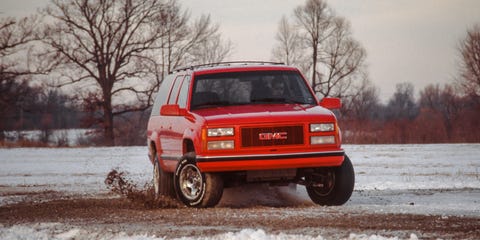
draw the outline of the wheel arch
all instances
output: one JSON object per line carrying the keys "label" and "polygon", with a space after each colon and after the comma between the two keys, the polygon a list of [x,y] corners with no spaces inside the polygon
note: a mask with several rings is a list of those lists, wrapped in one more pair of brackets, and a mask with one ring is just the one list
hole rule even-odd
{"label": "wheel arch", "polygon": [[148,145],[148,156],[151,163],[154,164],[155,154],[157,154],[156,145],[154,141],[149,140]]}
{"label": "wheel arch", "polygon": [[[148,141],[148,155],[151,163],[154,164],[155,155],[157,155],[160,151],[161,153],[161,145],[159,141],[159,138],[156,132],[155,132],[148,138],[147,143]],[[159,158],[161,157],[157,156],[158,159],[161,159]]]}
{"label": "wheel arch", "polygon": [[182,147],[183,154],[189,153],[191,152],[195,153],[196,151],[195,152],[195,147],[193,142],[194,141],[188,138],[187,138],[183,140],[183,149]]}

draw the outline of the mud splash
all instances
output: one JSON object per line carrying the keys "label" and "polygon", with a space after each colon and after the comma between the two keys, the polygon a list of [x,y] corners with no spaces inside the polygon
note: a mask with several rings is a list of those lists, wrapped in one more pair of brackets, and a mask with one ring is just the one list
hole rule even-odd
{"label": "mud splash", "polygon": [[177,201],[177,200],[167,196],[163,196],[155,197],[155,193],[151,184],[147,184],[143,187],[139,187],[126,177],[126,173],[122,171],[118,171],[117,169],[113,169],[108,173],[104,182],[109,190],[114,193],[118,194],[125,197],[135,204],[139,204],[148,209],[161,208],[178,208],[184,206]]}

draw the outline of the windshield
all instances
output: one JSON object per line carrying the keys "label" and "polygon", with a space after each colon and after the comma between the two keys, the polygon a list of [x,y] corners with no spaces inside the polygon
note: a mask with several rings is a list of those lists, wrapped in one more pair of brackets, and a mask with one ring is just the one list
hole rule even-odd
{"label": "windshield", "polygon": [[315,100],[299,73],[294,71],[253,71],[251,72],[237,72],[213,74],[196,76],[191,103],[191,110],[204,108],[224,106],[254,104],[280,104],[284,103],[307,104],[312,105],[316,104]]}

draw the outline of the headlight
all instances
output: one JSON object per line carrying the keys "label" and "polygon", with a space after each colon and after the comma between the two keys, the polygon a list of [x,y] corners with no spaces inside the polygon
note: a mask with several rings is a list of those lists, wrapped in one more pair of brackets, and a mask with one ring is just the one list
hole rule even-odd
{"label": "headlight", "polygon": [[335,137],[333,136],[313,136],[309,139],[311,139],[311,145],[326,144],[335,144]]}
{"label": "headlight", "polygon": [[234,128],[214,128],[210,129],[207,129],[207,133],[208,137],[228,136],[233,136],[234,134]]}
{"label": "headlight", "polygon": [[325,132],[334,131],[335,128],[334,123],[321,123],[319,124],[310,124],[310,132]]}
{"label": "headlight", "polygon": [[234,147],[234,141],[232,140],[229,140],[225,141],[209,141],[207,144],[207,149],[210,150],[216,150],[233,149]]}

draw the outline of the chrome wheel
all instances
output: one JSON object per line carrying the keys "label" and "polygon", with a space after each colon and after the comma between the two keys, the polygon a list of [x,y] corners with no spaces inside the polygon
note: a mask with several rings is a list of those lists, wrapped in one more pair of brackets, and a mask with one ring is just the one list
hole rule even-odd
{"label": "chrome wheel", "polygon": [[174,176],[174,186],[178,199],[186,205],[190,207],[213,207],[220,201],[223,191],[223,180],[220,174],[212,173],[204,173],[197,167],[195,159],[195,153],[189,152],[182,157],[177,165]]}
{"label": "chrome wheel", "polygon": [[203,179],[202,175],[200,171],[195,165],[191,164],[187,164],[186,166],[182,168],[179,177],[179,185],[183,196],[189,200],[194,200],[198,198],[201,193],[203,185]]}

